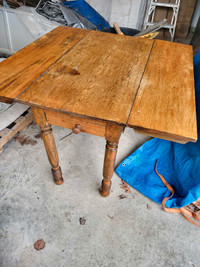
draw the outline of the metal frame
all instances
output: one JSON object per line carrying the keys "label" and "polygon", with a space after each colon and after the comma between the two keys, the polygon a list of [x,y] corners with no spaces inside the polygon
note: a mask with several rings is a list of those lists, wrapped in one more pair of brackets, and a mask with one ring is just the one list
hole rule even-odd
{"label": "metal frame", "polygon": [[[156,0],[151,0],[146,17],[145,18],[144,25],[144,29],[145,29],[149,26],[150,26],[154,25],[155,21],[154,21],[156,9],[156,7],[172,8],[173,9],[172,20],[171,18],[171,23],[169,24],[164,25],[163,28],[168,28],[171,36],[171,41],[175,40],[174,39],[175,32],[179,9],[180,7],[180,0],[175,0],[175,3],[167,3],[159,2]],[[149,18],[151,18],[150,20],[149,22]]]}

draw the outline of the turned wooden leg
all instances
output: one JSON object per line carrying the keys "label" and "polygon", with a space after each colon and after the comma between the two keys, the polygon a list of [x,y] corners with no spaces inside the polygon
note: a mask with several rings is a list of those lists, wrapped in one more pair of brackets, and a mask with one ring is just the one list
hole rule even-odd
{"label": "turned wooden leg", "polygon": [[113,174],[114,170],[115,160],[117,152],[118,144],[111,142],[107,141],[106,146],[104,162],[103,176],[104,178],[102,181],[101,194],[103,197],[107,197],[109,195],[111,187],[111,181]]}
{"label": "turned wooden leg", "polygon": [[59,165],[59,161],[57,151],[53,134],[51,126],[50,125],[40,126],[43,138],[44,143],[48,157],[50,163],[52,167],[52,171],[54,182],[58,185],[62,184],[63,182],[62,174],[61,169]]}

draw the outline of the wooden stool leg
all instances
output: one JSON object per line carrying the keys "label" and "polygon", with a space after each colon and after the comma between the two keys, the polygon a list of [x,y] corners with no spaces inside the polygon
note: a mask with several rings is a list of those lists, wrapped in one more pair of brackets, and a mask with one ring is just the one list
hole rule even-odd
{"label": "wooden stool leg", "polygon": [[102,181],[101,195],[104,197],[107,197],[110,193],[111,185],[111,181],[113,174],[114,170],[115,160],[117,152],[118,144],[111,142],[107,141],[106,146],[104,162],[103,176],[104,178]]}
{"label": "wooden stool leg", "polygon": [[51,126],[50,125],[40,126],[43,138],[44,143],[48,157],[50,163],[52,167],[52,171],[54,182],[58,185],[62,184],[63,182],[62,174],[61,169],[59,165],[59,161],[57,151],[53,134]]}

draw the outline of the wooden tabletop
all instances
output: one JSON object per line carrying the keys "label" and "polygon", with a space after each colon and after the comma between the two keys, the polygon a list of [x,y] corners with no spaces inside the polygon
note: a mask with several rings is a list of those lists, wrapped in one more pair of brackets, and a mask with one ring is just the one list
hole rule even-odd
{"label": "wooden tabletop", "polygon": [[194,89],[193,64],[193,54],[191,46],[157,40],[142,39],[137,37],[121,36],[112,34],[65,27],[62,25],[23,49],[0,64],[0,102],[18,102],[33,106],[88,118],[98,119],[104,121],[109,121],[134,128],[139,132],[183,143],[197,140],[196,111]]}

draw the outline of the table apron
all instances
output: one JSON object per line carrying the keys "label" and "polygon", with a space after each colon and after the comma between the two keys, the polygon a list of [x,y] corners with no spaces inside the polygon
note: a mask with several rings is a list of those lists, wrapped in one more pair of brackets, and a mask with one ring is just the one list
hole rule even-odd
{"label": "table apron", "polygon": [[[44,110],[45,116],[46,114],[46,119],[48,123],[54,125],[70,129],[72,129],[76,127],[76,125],[81,125],[81,127],[80,131],[86,133],[99,136],[101,137],[105,137],[106,129],[106,122],[101,122],[93,120],[87,119],[72,115],[60,113],[61,112],[57,112],[46,110]],[[35,119],[36,123],[40,124],[36,117]]]}

